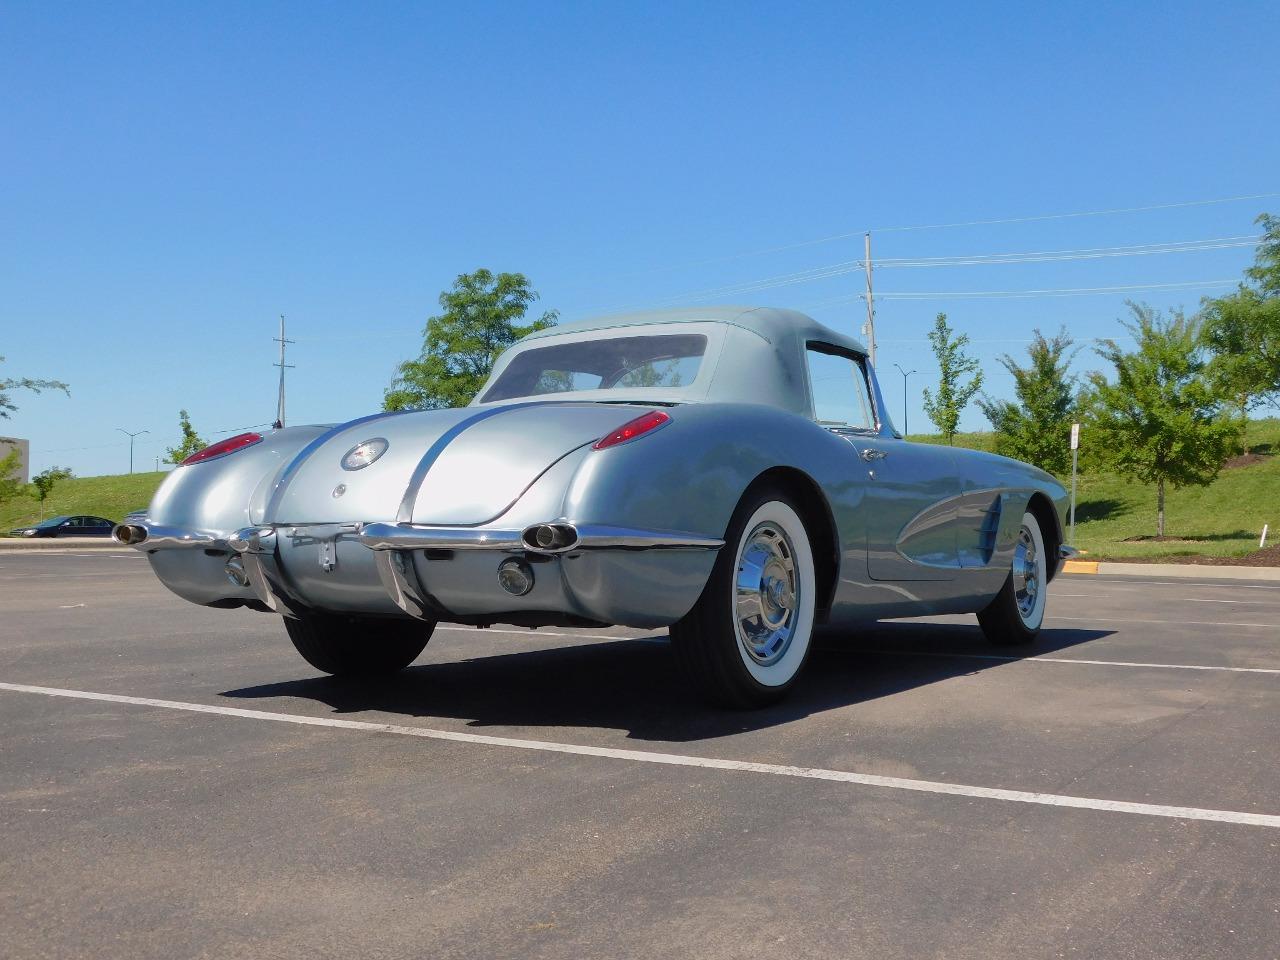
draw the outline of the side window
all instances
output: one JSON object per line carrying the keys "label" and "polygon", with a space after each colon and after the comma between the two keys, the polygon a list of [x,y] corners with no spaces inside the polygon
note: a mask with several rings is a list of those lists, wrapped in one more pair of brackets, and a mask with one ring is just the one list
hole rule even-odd
{"label": "side window", "polygon": [[870,431],[875,430],[875,418],[865,374],[860,362],[850,357],[826,352],[810,347],[807,351],[807,363],[816,419],[822,426]]}

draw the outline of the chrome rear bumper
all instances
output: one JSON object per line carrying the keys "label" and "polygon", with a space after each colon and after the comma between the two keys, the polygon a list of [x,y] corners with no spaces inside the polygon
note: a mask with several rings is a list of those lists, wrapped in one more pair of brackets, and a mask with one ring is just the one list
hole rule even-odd
{"label": "chrome rear bumper", "polygon": [[145,516],[132,516],[112,531],[116,541],[147,553],[174,550],[222,551],[237,558],[254,597],[269,609],[285,616],[299,616],[312,606],[295,583],[298,572],[290,559],[291,576],[285,573],[282,557],[291,548],[315,544],[317,568],[327,574],[337,567],[337,546],[339,540],[354,541],[371,551],[381,589],[397,610],[420,619],[442,619],[448,612],[425,588],[414,560],[414,551],[471,552],[484,551],[541,557],[546,561],[561,555],[579,556],[600,551],[620,552],[672,550],[697,553],[717,550],[724,544],[721,539],[676,531],[644,530],[598,525],[577,525],[562,519],[517,530],[428,526],[407,523],[289,524],[252,526],[229,533],[183,530],[151,523]]}

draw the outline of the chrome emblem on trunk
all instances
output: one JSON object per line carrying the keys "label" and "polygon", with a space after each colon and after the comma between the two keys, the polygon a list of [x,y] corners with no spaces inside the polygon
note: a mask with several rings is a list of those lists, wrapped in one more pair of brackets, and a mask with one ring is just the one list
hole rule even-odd
{"label": "chrome emblem on trunk", "polygon": [[344,455],[341,461],[341,465],[344,470],[352,471],[363,469],[376,461],[385,453],[389,446],[389,442],[384,438],[378,437],[363,441],[352,448]]}

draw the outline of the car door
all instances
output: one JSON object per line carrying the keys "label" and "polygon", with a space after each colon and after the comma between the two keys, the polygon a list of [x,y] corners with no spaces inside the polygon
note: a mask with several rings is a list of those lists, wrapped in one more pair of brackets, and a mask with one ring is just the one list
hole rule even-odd
{"label": "car door", "polygon": [[863,507],[867,540],[868,576],[881,581],[942,581],[955,579],[959,566],[956,538],[956,501],[961,491],[953,456],[949,447],[910,443],[880,432],[863,358],[833,346],[810,343],[807,352],[811,392],[817,421],[845,439],[849,446],[849,469],[865,479]]}

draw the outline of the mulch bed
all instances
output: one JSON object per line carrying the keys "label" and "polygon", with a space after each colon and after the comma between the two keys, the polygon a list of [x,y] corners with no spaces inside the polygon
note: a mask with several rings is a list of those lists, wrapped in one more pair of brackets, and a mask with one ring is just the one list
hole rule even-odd
{"label": "mulch bed", "polygon": [[1234,557],[1200,556],[1189,555],[1153,557],[1120,557],[1108,558],[1106,562],[1150,563],[1154,562],[1219,566],[1239,566],[1280,567],[1280,544],[1275,544],[1244,556]]}
{"label": "mulch bed", "polygon": [[1250,452],[1232,457],[1226,460],[1222,465],[1223,470],[1247,467],[1268,461],[1271,457],[1264,455]]}

